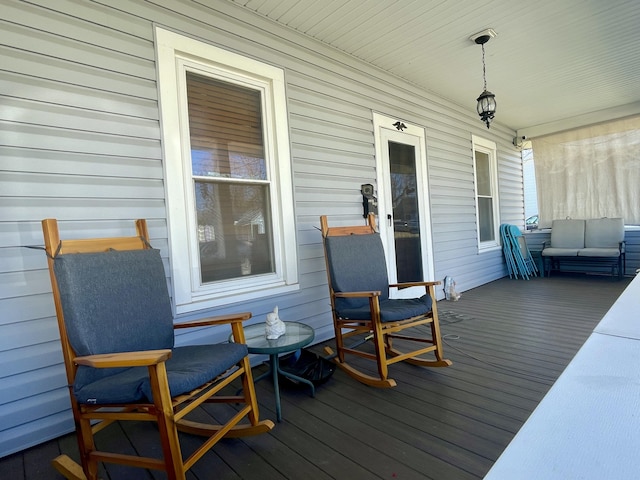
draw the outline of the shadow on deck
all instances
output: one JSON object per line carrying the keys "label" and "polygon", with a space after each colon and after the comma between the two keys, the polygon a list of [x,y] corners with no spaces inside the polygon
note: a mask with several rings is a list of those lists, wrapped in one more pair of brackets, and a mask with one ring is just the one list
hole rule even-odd
{"label": "shadow on deck", "polygon": [[[286,384],[282,386],[283,421],[269,434],[249,438],[224,440],[190,469],[188,479],[364,479],[477,479],[483,477],[631,279],[613,281],[605,276],[557,275],[550,278],[535,278],[528,281],[505,278],[463,293],[459,302],[438,302],[446,356],[454,362],[450,368],[428,369],[402,364],[393,365],[389,371],[398,384],[395,389],[380,390],[361,385],[338,370],[328,382],[317,389],[316,398],[311,398],[305,389]],[[46,480],[61,478],[49,464],[60,452],[76,457],[75,436],[68,435],[0,460],[1,478]],[[132,428],[113,425],[101,433],[101,440],[119,446],[122,450],[157,451],[153,425],[143,423]],[[263,418],[275,419],[272,385],[266,381],[256,384]],[[161,474],[110,466],[101,478],[120,479],[163,478]],[[255,376],[265,370],[264,365],[255,368]],[[185,436],[185,450],[193,440]],[[312,348],[321,352],[321,344]]]}

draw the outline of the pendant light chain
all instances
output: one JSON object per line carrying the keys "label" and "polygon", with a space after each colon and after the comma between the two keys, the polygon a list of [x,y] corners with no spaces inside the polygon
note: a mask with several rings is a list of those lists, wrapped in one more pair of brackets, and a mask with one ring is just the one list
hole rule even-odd
{"label": "pendant light chain", "polygon": [[483,90],[486,91],[487,89],[486,73],[485,58],[485,51],[484,44],[481,45],[482,51],[482,55],[483,75],[484,86]]}

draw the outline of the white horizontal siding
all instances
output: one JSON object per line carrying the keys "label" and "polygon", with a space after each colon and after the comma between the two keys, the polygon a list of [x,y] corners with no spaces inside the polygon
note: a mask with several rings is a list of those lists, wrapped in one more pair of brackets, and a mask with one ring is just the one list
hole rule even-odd
{"label": "white horizontal siding", "polygon": [[158,140],[124,136],[92,131],[69,130],[64,128],[4,121],[0,121],[1,134],[0,139],[5,146],[51,150],[86,154],[129,157],[138,158],[156,158],[159,164],[161,150]]}
{"label": "white horizontal siding", "polygon": [[84,109],[88,111],[105,112],[123,115],[157,120],[159,113],[156,100],[123,95],[106,91],[96,91],[90,86],[84,86],[75,84],[63,83],[46,78],[5,71],[0,71],[0,91],[4,97],[11,97],[20,98]]}
{"label": "white horizontal siding", "polygon": [[[47,439],[71,428],[54,310],[44,252],[23,247],[42,244],[41,218],[58,217],[65,238],[105,237],[133,232],[134,218],[148,218],[153,244],[168,262],[166,212],[154,59],[153,28],[154,23],[284,68],[286,74],[301,291],[276,299],[283,319],[302,321],[314,327],[318,341],[333,336],[318,216],[328,214],[337,223],[360,223],[362,219],[360,184],[375,183],[376,171],[372,110],[425,126],[436,277],[454,276],[461,291],[505,275],[500,251],[477,255],[471,134],[481,135],[498,142],[502,213],[514,223],[523,204],[517,153],[510,144],[513,133],[497,127],[487,132],[471,110],[447,102],[303,36],[297,35],[224,0],[202,4],[185,0],[132,2],[128,0],[5,2],[0,27],[0,54],[5,58],[0,75],[0,282],[5,287],[0,293],[0,365],[0,390],[9,389],[0,399],[0,456]],[[177,343],[220,341],[227,335],[220,330],[204,329],[180,333]],[[260,322],[273,307],[273,298],[241,305]],[[237,304],[213,311],[188,316],[237,311]],[[25,405],[39,405],[27,412]]]}
{"label": "white horizontal siding", "polygon": [[[88,87],[109,92],[116,92],[127,96],[150,99],[154,99],[157,92],[153,81],[108,70],[95,66],[78,64],[64,58],[46,57],[33,52],[28,52],[7,47],[0,45],[0,55],[11,67],[11,71],[17,71],[31,77],[40,77],[45,71],[48,78],[62,83]],[[131,57],[130,61],[135,64],[139,59]]]}
{"label": "white horizontal siding", "polygon": [[51,366],[58,365],[62,366],[63,358],[59,343],[59,338],[57,335],[54,340],[42,343],[36,343],[32,345],[21,347],[17,344],[14,349],[5,350],[0,353],[0,361],[3,366],[3,375],[9,377],[44,368]]}
{"label": "white horizontal siding", "polygon": [[[101,69],[106,66],[110,71],[119,72],[126,72],[126,74],[150,80],[155,79],[155,70],[153,58],[142,58],[138,57],[138,61],[132,64],[129,55],[112,50],[107,52],[97,43],[93,45],[81,41],[70,39],[66,31],[63,38],[56,33],[50,33],[51,24],[46,25],[50,32],[35,31],[30,27],[8,23],[6,18],[0,24],[1,31],[0,38],[5,40],[4,44],[13,47],[18,47],[22,50],[31,52],[45,57],[62,59]],[[141,42],[140,46],[148,54],[149,42]],[[124,42],[134,42],[133,38],[128,35]],[[113,35],[107,40],[107,44],[111,45],[114,39]]]}
{"label": "white horizontal siding", "polygon": [[76,107],[12,97],[3,98],[3,106],[1,114],[1,120],[9,122],[24,123],[26,119],[31,124],[80,132],[85,131],[88,125],[104,134],[114,135],[137,138],[157,138],[159,130],[157,119],[147,119],[129,116],[126,121],[122,121],[122,115],[88,110]]}
{"label": "white horizontal siding", "polygon": [[122,156],[91,154],[76,152],[58,151],[39,149],[29,149],[17,147],[0,147],[0,170],[7,171],[30,173],[43,173],[62,175],[109,176],[131,178],[162,179],[163,175],[162,168],[159,168],[155,159]]}

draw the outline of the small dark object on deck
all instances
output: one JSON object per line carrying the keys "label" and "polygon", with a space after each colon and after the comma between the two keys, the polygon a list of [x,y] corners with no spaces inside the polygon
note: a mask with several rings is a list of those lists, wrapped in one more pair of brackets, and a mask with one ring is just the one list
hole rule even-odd
{"label": "small dark object on deck", "polygon": [[[333,374],[336,368],[335,363],[317,354],[305,349],[302,349],[284,356],[280,360],[280,366],[281,370],[306,379],[310,381],[316,386],[325,383]],[[291,380],[293,384],[297,382]]]}

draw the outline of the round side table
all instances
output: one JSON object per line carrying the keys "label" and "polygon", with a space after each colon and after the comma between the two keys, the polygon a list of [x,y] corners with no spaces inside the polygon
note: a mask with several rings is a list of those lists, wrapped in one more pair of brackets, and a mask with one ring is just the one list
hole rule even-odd
{"label": "round side table", "polygon": [[[281,370],[279,363],[279,355],[297,350],[311,343],[315,335],[313,328],[298,322],[285,322],[286,330],[284,334],[278,338],[271,340],[266,338],[266,323],[253,324],[244,328],[245,338],[249,353],[256,354],[269,354],[269,371],[256,378],[254,383],[270,376],[272,377],[274,386],[277,418],[279,423],[282,419],[278,375],[282,375],[293,380],[309,385],[311,390],[311,397],[315,396],[315,386],[311,381]],[[232,335],[228,341],[233,342]]]}

